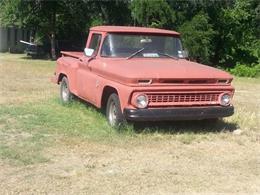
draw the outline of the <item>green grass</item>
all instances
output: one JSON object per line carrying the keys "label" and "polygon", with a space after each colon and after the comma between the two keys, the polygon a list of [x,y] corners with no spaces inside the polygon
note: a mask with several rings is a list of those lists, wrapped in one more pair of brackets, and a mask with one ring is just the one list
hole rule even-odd
{"label": "green grass", "polygon": [[76,138],[82,140],[94,142],[101,142],[107,144],[114,144],[121,145],[132,140],[141,140],[145,141],[171,138],[184,144],[190,144],[194,142],[200,142],[204,140],[209,140],[221,134],[225,134],[237,128],[237,123],[231,122],[226,122],[221,120],[216,122],[206,121],[190,121],[151,123],[144,123],[130,124],[120,131],[109,126],[103,114],[98,110],[80,101],[75,101],[68,105],[63,105],[58,98],[52,98],[46,101],[35,103],[27,103],[19,105],[13,105],[1,106],[0,113],[0,124],[1,128],[0,132],[5,135],[0,141],[0,158],[7,159],[14,164],[23,165],[46,162],[50,159],[44,155],[44,149],[54,144],[57,138]]}
{"label": "green grass", "polygon": [[138,139],[146,138],[155,140],[162,135],[166,136],[174,135],[175,139],[185,144],[189,144],[195,141],[203,140],[203,134],[213,134],[217,131],[221,131],[224,129],[220,124],[216,129],[216,124],[208,125],[203,122],[195,122],[188,125],[184,122],[144,124],[127,125],[124,129],[118,130],[109,126],[103,114],[94,108],[79,101],[75,101],[68,105],[63,105],[57,98],[53,98],[47,101],[35,103],[27,103],[19,105],[13,105],[1,106],[0,113],[0,118],[1,132],[4,136],[0,141],[0,158],[4,159],[8,159],[14,162],[14,164],[31,164],[45,162],[49,159],[43,155],[43,150],[50,145],[54,144],[57,137],[61,137],[65,138],[76,137],[79,139],[106,143],[121,144],[132,139]]}
{"label": "green grass", "polygon": [[69,105],[63,105],[56,99],[51,99],[48,101],[35,104],[31,103],[19,105],[5,106],[1,106],[0,115],[1,120],[0,122],[1,128],[0,130],[1,134],[6,135],[0,141],[0,158],[14,160],[16,164],[31,164],[39,162],[44,162],[48,159],[41,153],[44,148],[55,141],[56,137],[77,137],[81,139],[88,139],[93,141],[110,140],[119,135],[116,130],[110,127],[102,114],[91,107],[89,107],[79,102],[75,102]]}
{"label": "green grass", "polygon": [[116,130],[110,127],[102,113],[91,106],[88,106],[81,102],[76,101],[68,105],[63,105],[58,99],[54,98],[47,101],[36,104],[31,103],[27,104],[18,105],[10,106],[3,106],[0,112],[0,116],[6,115],[11,118],[15,118],[15,122],[11,124],[6,123],[8,128],[14,128],[19,129],[20,127],[23,131],[32,132],[36,129],[39,132],[55,134],[55,133],[60,134],[67,136],[79,136],[83,138],[99,139],[106,138],[106,139],[113,135],[117,134]]}
{"label": "green grass", "polygon": [[[122,146],[128,142],[137,142],[139,143],[160,140],[169,139],[185,144],[190,144],[207,140],[222,139],[229,139],[236,142],[242,143],[246,140],[257,140],[251,138],[259,134],[259,115],[258,108],[259,94],[255,92],[259,90],[260,79],[253,79],[241,78],[235,79],[235,84],[238,91],[235,96],[235,102],[236,110],[235,115],[226,119],[215,122],[209,121],[190,121],[151,123],[143,123],[129,124],[120,130],[114,129],[109,126],[103,114],[98,110],[78,100],[68,105],[63,105],[58,98],[58,88],[49,80],[55,67],[54,61],[34,60],[30,60],[21,55],[0,54],[0,68],[5,71],[1,73],[0,81],[5,84],[3,90],[5,96],[0,103],[0,158],[7,160],[15,164],[22,164],[26,165],[31,164],[45,162],[49,160],[43,151],[47,148],[57,143],[57,140],[75,138],[82,140],[94,142],[101,142],[107,144],[118,144]],[[234,139],[229,137],[230,132],[240,127],[244,132],[244,137]],[[248,93],[239,93],[244,91],[249,90]]]}
{"label": "green grass", "polygon": [[0,134],[4,135],[0,141],[0,158],[4,159],[8,159],[14,164],[25,165],[49,161],[47,157],[45,157],[42,151],[50,145],[55,144],[56,139],[63,138],[70,138],[75,137],[80,140],[96,141],[106,143],[120,143],[133,135],[133,129],[131,125],[126,125],[122,131],[111,127],[108,124],[105,117],[100,110],[98,110],[91,106],[77,100],[67,105],[62,104],[58,98],[50,98],[50,99],[42,102],[32,103],[27,103],[16,105],[1,105],[0,114]]}
{"label": "green grass", "polygon": [[42,153],[42,149],[47,146],[47,140],[42,136],[44,135],[33,135],[31,138],[22,140],[17,140],[17,143],[10,145],[1,143],[0,146],[0,157],[3,159],[8,159],[11,164],[18,165],[28,165],[37,163],[41,163],[48,162],[49,159],[45,157]]}

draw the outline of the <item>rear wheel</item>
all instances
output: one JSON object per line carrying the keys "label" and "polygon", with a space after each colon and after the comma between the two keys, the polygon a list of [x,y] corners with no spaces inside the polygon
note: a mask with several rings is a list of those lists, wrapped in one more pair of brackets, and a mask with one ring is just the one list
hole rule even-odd
{"label": "rear wheel", "polygon": [[118,96],[116,93],[112,93],[108,99],[106,109],[106,116],[108,121],[111,126],[116,127],[120,126],[121,125],[125,122],[125,119],[121,110],[119,97]]}
{"label": "rear wheel", "polygon": [[62,103],[69,103],[71,102],[73,98],[73,94],[70,92],[69,87],[69,83],[67,77],[63,77],[60,85],[60,96]]}

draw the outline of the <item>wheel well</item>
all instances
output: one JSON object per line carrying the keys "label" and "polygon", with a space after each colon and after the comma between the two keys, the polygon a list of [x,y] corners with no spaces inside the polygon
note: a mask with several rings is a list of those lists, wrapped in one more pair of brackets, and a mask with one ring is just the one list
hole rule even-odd
{"label": "wheel well", "polygon": [[58,79],[58,84],[62,81],[63,77],[67,77],[65,74],[61,73],[60,72]]}
{"label": "wheel well", "polygon": [[104,109],[106,108],[106,104],[110,95],[113,93],[114,93],[118,94],[117,90],[115,88],[108,86],[106,86],[103,90],[101,104],[101,108]]}

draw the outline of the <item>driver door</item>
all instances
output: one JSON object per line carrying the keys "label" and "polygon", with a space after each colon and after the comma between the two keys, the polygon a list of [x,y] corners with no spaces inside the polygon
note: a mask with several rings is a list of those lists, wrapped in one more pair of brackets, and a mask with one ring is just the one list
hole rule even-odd
{"label": "driver door", "polygon": [[91,40],[88,47],[94,50],[92,56],[87,56],[85,55],[79,59],[79,67],[77,70],[77,78],[76,76],[77,83],[77,87],[79,95],[81,98],[85,99],[91,103],[94,104],[96,103],[96,82],[97,78],[95,73],[92,70],[92,64],[94,64],[95,58],[96,55],[100,46],[101,38],[101,34],[99,34],[93,33],[91,36]]}

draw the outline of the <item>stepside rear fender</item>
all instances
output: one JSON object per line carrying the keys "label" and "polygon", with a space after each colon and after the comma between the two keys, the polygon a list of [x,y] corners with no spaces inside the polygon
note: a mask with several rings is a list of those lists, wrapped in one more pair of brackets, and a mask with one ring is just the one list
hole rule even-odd
{"label": "stepside rear fender", "polygon": [[61,76],[64,75],[68,78],[69,82],[69,88],[72,93],[76,95],[77,95],[76,80],[76,72],[78,68],[79,64],[79,60],[75,58],[71,57],[62,57],[57,60],[57,63],[55,79],[56,83],[59,84]]}

